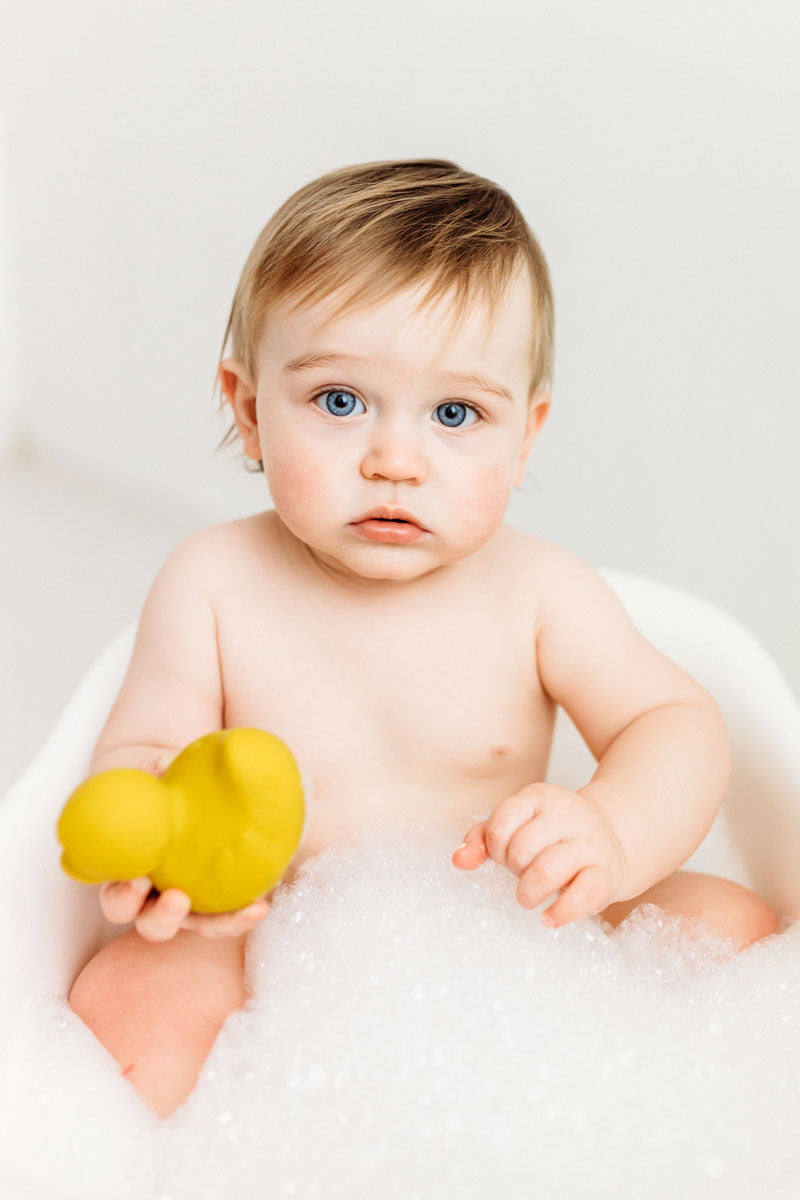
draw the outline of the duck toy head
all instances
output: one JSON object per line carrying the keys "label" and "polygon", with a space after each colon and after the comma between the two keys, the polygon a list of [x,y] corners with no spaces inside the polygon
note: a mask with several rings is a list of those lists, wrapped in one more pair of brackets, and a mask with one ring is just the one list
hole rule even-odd
{"label": "duck toy head", "polygon": [[172,886],[188,893],[195,913],[214,913],[240,909],[271,890],[282,877],[299,844],[306,814],[301,776],[292,752],[278,737],[260,729],[241,727],[207,734],[188,744],[159,778],[137,768],[114,768],[88,777],[69,797],[58,820],[57,831],[63,850],[61,865],[67,875],[90,884],[148,876],[160,892]]}

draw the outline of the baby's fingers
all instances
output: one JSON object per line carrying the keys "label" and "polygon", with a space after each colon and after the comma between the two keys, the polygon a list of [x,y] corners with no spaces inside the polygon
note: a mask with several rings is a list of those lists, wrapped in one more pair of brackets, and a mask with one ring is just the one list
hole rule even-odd
{"label": "baby's fingers", "polygon": [[607,871],[600,866],[584,866],[555,902],[542,915],[542,919],[545,924],[555,926],[567,924],[582,917],[590,917],[610,903],[610,882]]}
{"label": "baby's fingers", "polygon": [[209,938],[234,937],[248,932],[267,915],[270,905],[266,898],[262,898],[243,909],[221,914],[203,914],[191,913],[183,920],[183,927],[196,931]]}
{"label": "baby's fingers", "polygon": [[176,888],[168,888],[154,902],[147,903],[136,920],[136,930],[146,941],[165,941],[174,937],[190,910],[191,902],[188,895]]}
{"label": "baby's fingers", "polygon": [[585,916],[592,915],[600,911],[610,902],[612,889],[608,872],[601,866],[589,866],[578,872],[555,903],[546,910],[542,917],[543,922],[553,927],[563,925]]}
{"label": "baby's fingers", "polygon": [[485,824],[484,836],[488,855],[502,866],[509,866],[508,857],[509,844],[519,830],[527,825],[531,825],[541,812],[540,795],[536,785],[532,785],[502,801],[493,811]]}
{"label": "baby's fingers", "polygon": [[481,865],[488,857],[484,834],[486,822],[484,821],[473,827],[468,831],[463,842],[452,855],[451,860],[455,866],[461,869],[472,870]]}
{"label": "baby's fingers", "polygon": [[135,920],[142,909],[151,888],[151,882],[148,878],[143,877],[128,881],[111,881],[102,885],[100,891],[100,905],[102,913],[108,921],[114,924],[125,924]]}

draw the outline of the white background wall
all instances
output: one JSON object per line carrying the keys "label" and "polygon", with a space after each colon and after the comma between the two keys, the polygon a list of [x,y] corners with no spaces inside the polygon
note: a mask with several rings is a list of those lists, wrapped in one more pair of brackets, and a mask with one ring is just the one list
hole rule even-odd
{"label": "white background wall", "polygon": [[7,172],[8,165],[5,157],[0,152],[0,463],[11,449],[16,410],[18,406],[16,394],[17,382],[14,376],[17,345],[14,331],[13,310],[15,306],[12,295],[11,242],[12,235],[9,208],[10,187]]}
{"label": "white background wall", "polygon": [[[554,409],[532,464],[530,490],[515,497],[510,519],[595,563],[640,571],[708,596],[744,621],[772,651],[800,693],[798,414],[800,7],[794,0],[557,0],[409,0],[404,4],[164,0],[5,0],[0,66],[10,255],[8,341],[0,419],[55,464],[112,482],[139,503],[200,525],[264,506],[264,479],[247,476],[233,453],[212,454],[228,423],[215,415],[211,383],[233,288],[250,243],[275,207],[300,184],[340,164],[389,157],[444,156],[499,182],[514,194],[544,246],[553,273],[557,304],[557,373]],[[125,548],[109,546],[108,570]]]}

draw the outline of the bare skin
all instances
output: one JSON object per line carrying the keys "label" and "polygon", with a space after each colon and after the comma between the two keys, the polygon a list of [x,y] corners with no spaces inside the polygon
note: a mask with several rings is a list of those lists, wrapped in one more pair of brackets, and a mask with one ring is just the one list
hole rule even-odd
{"label": "bare skin", "polygon": [[[643,900],[700,919],[744,945],[777,931],[777,918],[759,898],[727,881],[677,871],[707,831],[728,781],[728,748],[722,720],[707,692],[641,638],[602,579],[568,553],[501,525],[507,502],[547,413],[549,396],[527,394],[527,290],[518,283],[492,328],[481,307],[456,331],[417,315],[410,296],[332,321],[323,306],[273,317],[260,347],[257,380],[236,360],[224,364],[222,381],[248,455],[262,458],[276,510],[195,533],[168,559],[145,604],[130,670],[96,748],[91,770],[130,764],[158,771],[189,741],[214,729],[247,725],[269,729],[289,744],[314,786],[306,830],[286,883],[304,860],[367,821],[399,815],[434,824],[490,815],[470,827],[453,865],[472,870],[490,856],[519,876],[518,901],[530,908],[557,894],[541,918],[556,926],[598,912],[615,926]],[[148,899],[148,881],[106,884],[100,899],[109,920],[136,924],[87,964],[70,991],[70,1001],[151,1106],[166,1115],[186,1098],[225,1016],[244,1002],[242,965],[245,934],[269,911],[267,897],[241,913],[199,917],[175,889]],[[557,702],[567,709],[599,762],[596,774],[577,793],[544,782]],[[508,387],[512,400],[435,382],[444,367],[478,369]],[[370,369],[328,363],[286,374],[284,363],[330,345],[372,358]],[[375,505],[400,506],[418,522],[419,537],[407,530],[359,521]],[[480,414],[461,428],[444,426],[437,406],[452,401]],[[333,391],[338,397],[329,411],[316,397]],[[340,416],[344,391],[359,402]]]}

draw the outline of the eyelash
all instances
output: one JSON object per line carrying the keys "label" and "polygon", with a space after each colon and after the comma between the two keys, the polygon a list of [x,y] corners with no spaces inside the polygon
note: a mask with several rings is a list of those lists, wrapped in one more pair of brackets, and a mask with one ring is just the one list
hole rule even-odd
{"label": "eyelash", "polygon": [[[448,404],[454,404],[464,408],[474,413],[476,418],[476,422],[471,422],[469,427],[480,422],[485,422],[486,418],[485,413],[477,406],[471,402],[451,400],[443,402],[435,407],[439,408]],[[311,397],[311,403],[315,403],[330,392],[343,392],[353,396],[363,403],[367,403],[351,388],[342,386],[332,385],[318,391]],[[443,428],[461,428],[464,426],[447,426],[440,422]]]}

